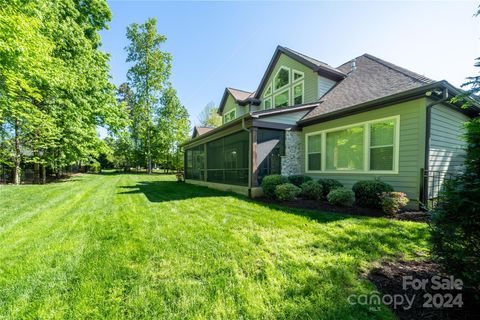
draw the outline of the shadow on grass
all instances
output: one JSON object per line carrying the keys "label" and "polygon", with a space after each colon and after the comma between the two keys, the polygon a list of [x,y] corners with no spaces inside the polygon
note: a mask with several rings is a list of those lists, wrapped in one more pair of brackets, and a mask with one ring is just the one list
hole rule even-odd
{"label": "shadow on grass", "polygon": [[351,218],[351,216],[334,213],[325,214],[325,212],[303,209],[291,208],[277,204],[269,204],[256,201],[245,196],[230,192],[226,192],[195,185],[173,181],[142,181],[133,186],[118,186],[122,191],[118,194],[144,194],[150,202],[164,202],[180,200],[185,200],[194,198],[213,197],[223,197],[227,196],[236,198],[247,202],[267,208],[281,211],[285,213],[293,214],[309,218],[318,222],[324,223]]}

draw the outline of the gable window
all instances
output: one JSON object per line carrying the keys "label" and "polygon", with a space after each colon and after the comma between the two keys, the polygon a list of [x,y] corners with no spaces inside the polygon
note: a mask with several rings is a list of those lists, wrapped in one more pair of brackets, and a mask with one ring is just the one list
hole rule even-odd
{"label": "gable window", "polygon": [[293,99],[294,105],[302,104],[303,102],[304,92],[304,86],[303,82],[300,82],[300,83],[294,86],[293,89]]}
{"label": "gable window", "polygon": [[294,82],[303,78],[304,77],[304,73],[296,70],[293,70],[293,80]]}
{"label": "gable window", "polygon": [[339,172],[374,173],[398,173],[399,141],[399,126],[400,116],[393,117],[360,123],[340,128],[336,128],[318,132],[310,133],[306,135],[306,171]]}
{"label": "gable window", "polygon": [[226,123],[231,121],[235,119],[236,117],[236,110],[234,109],[228,112],[224,115],[224,123]]}
{"label": "gable window", "polygon": [[265,91],[264,96],[265,97],[266,97],[270,95],[271,95],[272,91],[271,83]]}
{"label": "gable window", "polygon": [[289,84],[290,80],[290,73],[289,69],[285,68],[286,67],[281,67],[275,76],[274,79],[273,84],[274,82],[274,90],[278,90],[284,87]]}
{"label": "gable window", "polygon": [[268,109],[272,108],[272,102],[271,97],[264,99],[263,102],[264,109]]}
{"label": "gable window", "polygon": [[321,169],[321,145],[322,135],[320,134],[315,134],[317,135],[312,135],[307,137],[307,155],[308,171],[320,171]]}
{"label": "gable window", "polygon": [[275,95],[274,98],[274,106],[277,107],[284,107],[289,105],[289,102],[290,90],[288,89],[284,91]]}

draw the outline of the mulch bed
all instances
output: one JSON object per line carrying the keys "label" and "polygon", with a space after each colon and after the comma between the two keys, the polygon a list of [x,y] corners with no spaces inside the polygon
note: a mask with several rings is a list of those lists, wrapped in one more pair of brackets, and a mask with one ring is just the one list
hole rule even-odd
{"label": "mulch bed", "polygon": [[[414,298],[411,308],[408,308],[408,303],[406,302],[394,308],[392,303],[389,306],[400,319],[437,319],[441,320],[472,319],[480,319],[480,309],[476,307],[473,297],[473,292],[464,288],[460,290],[432,288],[432,276],[440,276],[443,282],[449,277],[438,264],[430,261],[406,261],[400,260],[393,262],[385,262],[381,267],[373,269],[368,273],[367,278],[373,282],[382,296],[389,295],[397,295],[408,296],[410,300]],[[425,289],[420,289],[414,290],[411,285],[407,285],[405,290],[403,286],[403,277],[410,276],[414,279],[427,280]],[[447,303],[447,294],[451,294],[454,297],[460,293],[463,304],[460,308],[454,304],[450,307],[446,307],[443,303]],[[437,308],[423,304],[428,303],[428,297],[423,296],[426,294],[437,295],[442,295],[437,302],[444,307]]]}
{"label": "mulch bed", "polygon": [[292,201],[279,201],[274,199],[262,198],[255,198],[254,200],[262,203],[280,205],[286,206],[291,208],[315,210],[352,215],[374,217],[383,217],[397,220],[421,222],[429,222],[429,214],[421,211],[405,211],[392,217],[385,215],[380,209],[364,208],[356,206],[350,207],[343,207],[332,205],[325,201],[305,199],[300,199]]}

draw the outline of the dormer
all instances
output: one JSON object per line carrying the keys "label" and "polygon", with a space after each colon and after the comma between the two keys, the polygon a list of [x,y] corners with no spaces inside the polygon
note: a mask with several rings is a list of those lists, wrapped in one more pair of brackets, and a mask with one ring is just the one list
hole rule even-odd
{"label": "dormer", "polygon": [[229,122],[251,111],[252,106],[256,106],[259,105],[259,101],[253,98],[254,92],[249,92],[237,89],[231,88],[226,88],[223,95],[219,108],[218,112],[222,117],[222,125]]}

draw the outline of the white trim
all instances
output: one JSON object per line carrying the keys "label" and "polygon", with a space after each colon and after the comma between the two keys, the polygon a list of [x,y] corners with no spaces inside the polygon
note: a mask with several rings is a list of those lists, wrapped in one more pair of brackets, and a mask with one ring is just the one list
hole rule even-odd
{"label": "white trim", "polygon": [[302,85],[302,102],[299,104],[303,104],[305,100],[305,82],[303,81],[299,81],[299,82],[292,84],[292,94],[291,105],[296,105],[294,99],[295,101],[295,99],[294,92],[295,94],[294,88],[299,85]]}
{"label": "white trim", "polygon": [[[272,87],[273,91],[271,92],[278,92],[282,90],[291,84],[291,69],[287,67],[283,66],[280,66],[280,67],[275,74],[272,80]],[[279,88],[275,88],[275,81],[278,74],[282,69],[284,69],[288,71],[288,80],[287,84]]]}
{"label": "white trim", "polygon": [[[293,69],[292,70],[292,83],[299,81],[303,79],[304,79],[304,72]],[[295,80],[295,73],[300,74],[301,76],[301,77]]]}
{"label": "white trim", "polygon": [[[307,133],[305,135],[305,173],[347,174],[399,174],[399,157],[400,135],[400,115],[389,117],[367,121],[324,130]],[[326,134],[330,132],[334,132],[360,126],[364,126],[364,170],[326,170]],[[393,170],[370,170],[370,129],[372,124],[386,121],[387,120],[394,120],[394,130],[393,161]],[[312,135],[318,135],[322,135],[321,170],[308,170],[308,137]]]}
{"label": "white trim", "polygon": [[[232,121],[236,118],[236,109],[233,109],[229,111],[223,115],[223,122],[224,124]],[[227,115],[232,114],[230,113],[234,113],[234,115],[232,119],[228,121],[225,120]]]}
{"label": "white trim", "polygon": [[277,93],[273,95],[272,105],[273,107],[271,108],[276,108],[279,106],[276,106],[275,101],[275,97],[284,93],[284,92],[288,92],[289,95],[287,103],[286,107],[287,106],[291,106],[291,87],[288,87],[282,91],[278,92]]}

